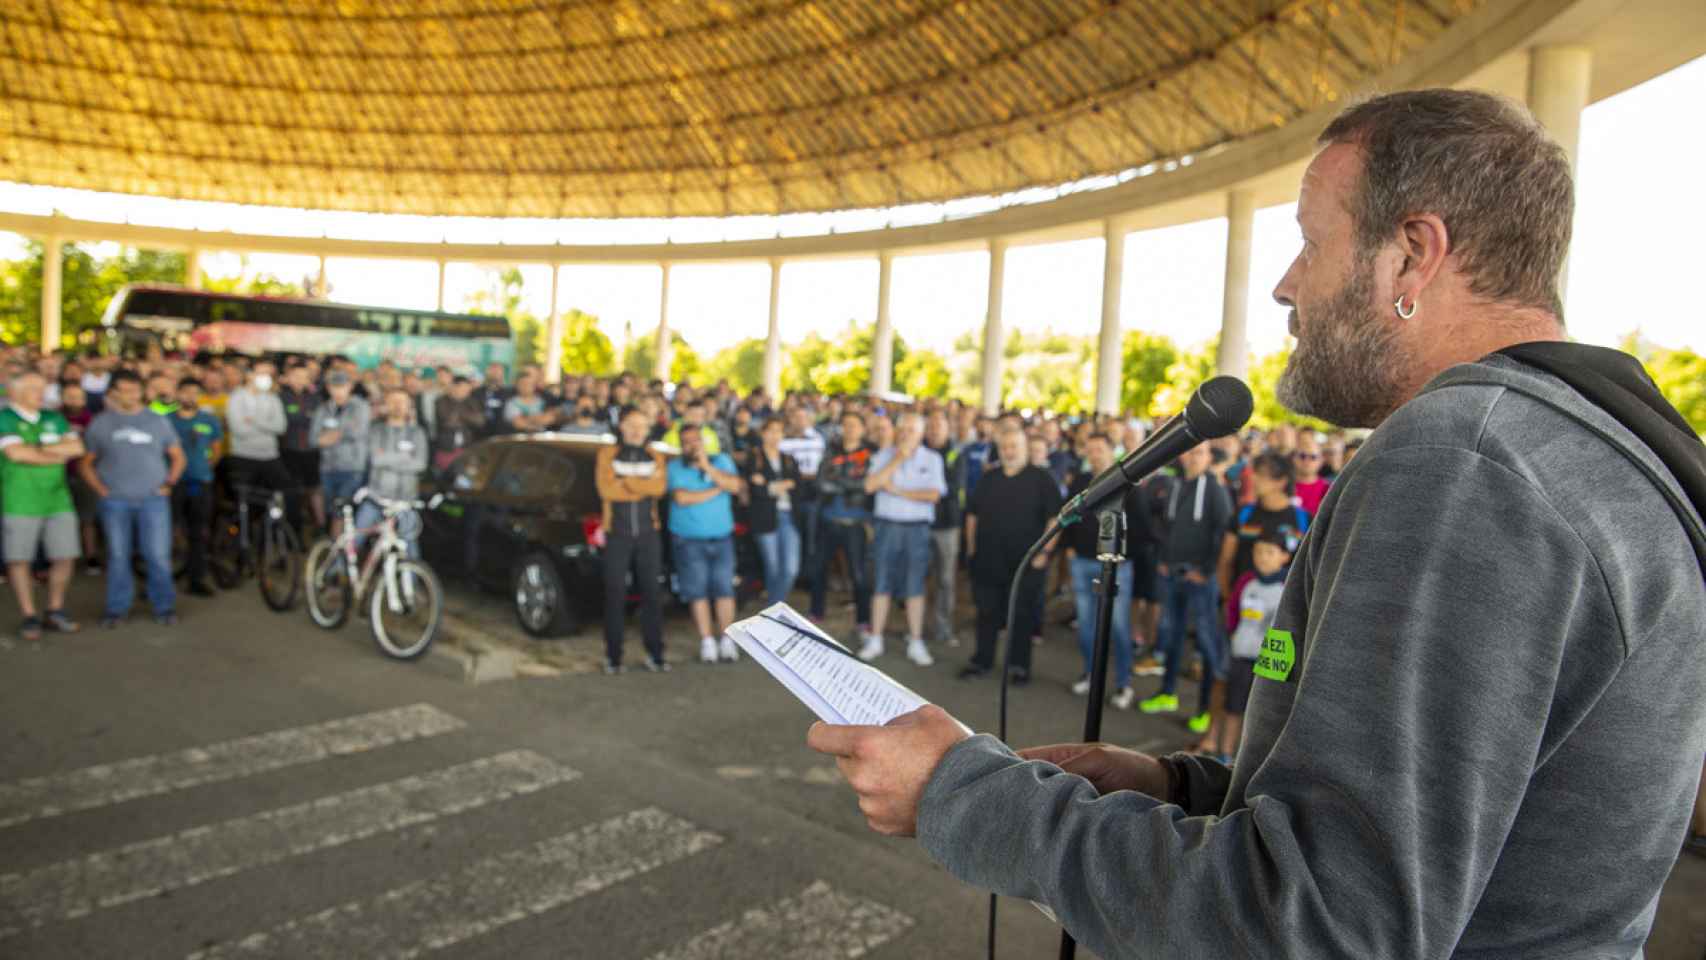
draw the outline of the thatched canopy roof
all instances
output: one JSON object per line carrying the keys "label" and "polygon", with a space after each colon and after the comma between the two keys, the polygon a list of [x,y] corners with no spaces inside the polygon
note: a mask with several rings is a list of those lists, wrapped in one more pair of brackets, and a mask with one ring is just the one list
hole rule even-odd
{"label": "thatched canopy roof", "polygon": [[491,216],[597,217],[762,214],[894,205],[1051,185],[1191,154],[1290,122],[1417,50],[1482,0],[8,0],[0,5],[0,179],[172,197],[344,210]]}

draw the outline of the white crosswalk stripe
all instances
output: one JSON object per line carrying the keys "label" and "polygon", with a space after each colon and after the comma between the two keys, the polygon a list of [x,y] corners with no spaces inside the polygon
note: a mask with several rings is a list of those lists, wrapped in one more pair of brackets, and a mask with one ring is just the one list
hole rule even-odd
{"label": "white crosswalk stripe", "polygon": [[764,958],[768,960],[852,960],[865,954],[906,931],[914,923],[910,917],[878,903],[846,895],[819,881],[798,895],[746,913],[739,919],[717,926],[674,947],[656,954],[649,960],[722,960],[726,958]]}
{"label": "white crosswalk stripe", "polygon": [[512,751],[423,775],[414,776],[158,838],[21,873],[0,876],[0,938],[57,918],[70,918],[317,851],[426,822],[552,786],[578,777],[579,773],[530,751]]}
{"label": "white crosswalk stripe", "polygon": [[461,729],[463,722],[425,703],[410,706],[252,736],[170,753],[134,758],[53,775],[0,784],[0,827],[197,786],[245,777],[341,755],[352,754]]}
{"label": "white crosswalk stripe", "polygon": [[360,958],[367,960],[415,957],[560,906],[718,845],[723,838],[655,808],[644,808],[474,864],[463,871],[397,888],[370,899],[353,901],[193,955],[191,960],[213,960],[241,956]]}

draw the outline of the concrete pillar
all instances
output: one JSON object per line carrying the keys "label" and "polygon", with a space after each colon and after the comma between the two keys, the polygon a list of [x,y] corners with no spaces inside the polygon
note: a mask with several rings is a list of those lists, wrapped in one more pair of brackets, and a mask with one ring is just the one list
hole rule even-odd
{"label": "concrete pillar", "polygon": [[436,310],[440,312],[445,311],[447,262],[441,259],[437,261],[437,277]]}
{"label": "concrete pillar", "polygon": [[893,350],[894,334],[891,315],[892,266],[893,256],[891,251],[884,250],[879,253],[878,301],[873,344],[872,373],[869,390],[874,394],[886,393],[893,389]]}
{"label": "concrete pillar", "polygon": [[549,319],[546,328],[547,343],[546,348],[545,375],[547,384],[557,384],[561,382],[562,375],[564,320],[558,304],[560,273],[561,264],[552,264]]}
{"label": "concrete pillar", "polygon": [[318,268],[314,288],[311,292],[312,297],[318,299],[326,299],[329,289],[327,278],[327,256],[321,255],[318,259]]}
{"label": "concrete pillar", "polygon": [[203,280],[201,265],[202,250],[197,247],[191,247],[186,254],[186,265],[185,286],[192,290],[198,290],[202,288]]}
{"label": "concrete pillar", "polygon": [[660,308],[655,347],[655,355],[654,378],[667,381],[671,357],[671,342],[668,318],[670,264],[666,262],[661,265]]}
{"label": "concrete pillar", "polygon": [[58,351],[61,346],[62,299],[63,281],[63,239],[57,235],[49,235],[43,239],[44,253],[40,327],[41,335],[40,349],[44,354]]}
{"label": "concrete pillar", "polygon": [[1254,206],[1252,194],[1246,190],[1232,190],[1227,195],[1228,230],[1223,291],[1223,314],[1217,361],[1217,373],[1244,379],[1248,377],[1248,294],[1250,278]]}
{"label": "concrete pillar", "polygon": [[763,386],[773,406],[779,410],[781,367],[781,338],[779,320],[782,262],[781,258],[772,258],[770,262],[771,273],[768,310],[768,322],[763,371]]}
{"label": "concrete pillar", "polygon": [[1096,410],[1101,413],[1118,413],[1121,405],[1122,359],[1121,313],[1126,230],[1110,218],[1103,223],[1105,240],[1096,382]]}
{"label": "concrete pillar", "polygon": [[1004,238],[996,238],[989,241],[989,262],[987,308],[983,347],[982,380],[982,409],[985,414],[996,415],[1002,406],[1002,385],[1004,334],[1002,319],[1002,300],[1005,258],[1009,242]]}
{"label": "concrete pillar", "polygon": [[[1581,113],[1588,103],[1592,62],[1591,51],[1584,47],[1570,46],[1535,47],[1530,53],[1528,87],[1528,106],[1536,118],[1565,150],[1573,173],[1577,167]],[[1561,302],[1567,292],[1568,256],[1557,281]]]}

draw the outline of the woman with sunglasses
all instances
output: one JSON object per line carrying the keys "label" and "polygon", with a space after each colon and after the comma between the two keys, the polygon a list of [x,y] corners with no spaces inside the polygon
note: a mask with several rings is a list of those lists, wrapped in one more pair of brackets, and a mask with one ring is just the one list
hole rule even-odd
{"label": "woman with sunglasses", "polygon": [[1321,446],[1317,435],[1311,431],[1304,431],[1299,434],[1296,448],[1291,453],[1295,481],[1294,488],[1296,501],[1313,520],[1330,486],[1330,481],[1321,476],[1322,458]]}

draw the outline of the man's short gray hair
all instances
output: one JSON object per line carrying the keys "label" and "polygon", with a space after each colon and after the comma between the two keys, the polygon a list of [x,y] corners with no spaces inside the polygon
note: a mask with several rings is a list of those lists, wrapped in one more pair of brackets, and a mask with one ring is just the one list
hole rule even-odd
{"label": "man's short gray hair", "polygon": [[1461,261],[1473,294],[1491,301],[1545,309],[1564,320],[1557,283],[1572,234],[1573,182],[1567,154],[1523,107],[1505,98],[1480,91],[1431,89],[1383,95],[1350,107],[1330,123],[1318,140],[1323,147],[1342,143],[1359,146],[1365,166],[1352,208],[1359,249],[1366,258],[1392,238],[1405,217],[1420,213],[1435,213],[1447,226],[1452,251]]}

